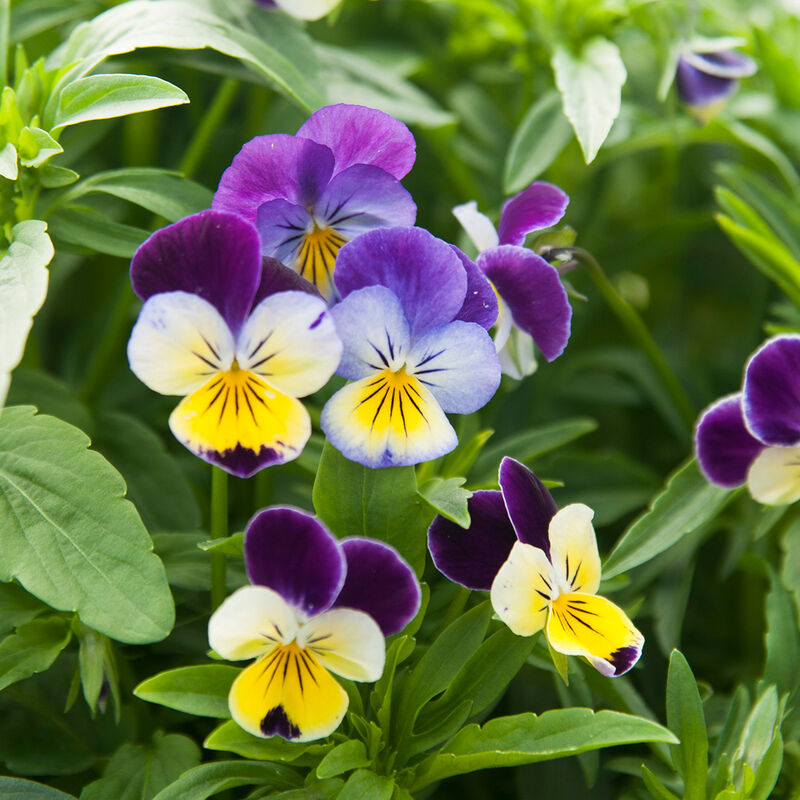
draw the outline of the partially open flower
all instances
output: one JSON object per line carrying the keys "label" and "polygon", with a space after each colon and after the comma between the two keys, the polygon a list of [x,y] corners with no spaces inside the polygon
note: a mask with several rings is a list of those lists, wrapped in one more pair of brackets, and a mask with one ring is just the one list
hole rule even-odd
{"label": "partially open flower", "polygon": [[621,675],[634,666],[641,654],[644,638],[621,609],[596,593],[600,584],[601,566],[592,521],[593,511],[583,504],[573,504],[559,510],[547,489],[526,466],[508,457],[500,465],[499,482],[502,491],[477,491],[469,501],[471,524],[467,531],[438,515],[429,529],[429,547],[435,566],[450,579],[470,589],[489,590],[494,613],[517,635],[530,636],[544,628],[550,646],[561,654],[585,656],[597,670],[610,677]]}
{"label": "partially open flower", "polygon": [[750,58],[734,50],[720,50],[704,52],[685,50],[679,58],[676,73],[676,83],[678,94],[681,100],[693,109],[702,120],[710,119],[735,90],[739,79],[754,74],[757,66]]}
{"label": "partially open flower", "polygon": [[209,620],[209,644],[221,657],[230,660],[258,659],[236,677],[228,697],[232,717],[243,729],[259,737],[279,736],[299,742],[326,737],[338,727],[348,707],[348,695],[330,673],[355,681],[373,682],[381,678],[385,657],[385,637],[399,631],[415,616],[420,604],[420,588],[412,569],[388,544],[360,537],[338,541],[313,516],[293,508],[270,508],[254,516],[245,533],[245,562],[252,585],[240,588],[225,600]]}

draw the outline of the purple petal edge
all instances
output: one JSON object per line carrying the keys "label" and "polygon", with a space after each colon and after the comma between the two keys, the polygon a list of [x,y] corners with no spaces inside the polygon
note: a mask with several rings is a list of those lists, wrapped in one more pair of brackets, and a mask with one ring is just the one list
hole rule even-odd
{"label": "purple petal edge", "polygon": [[451,245],[465,269],[467,276],[467,288],[465,300],[455,319],[460,321],[473,322],[488,330],[496,323],[498,315],[498,307],[497,296],[491,285],[477,265],[458,248]]}
{"label": "purple petal edge", "polygon": [[570,197],[562,190],[553,184],[539,181],[533,183],[526,189],[507,201],[502,208],[498,225],[499,244],[523,245],[526,235],[530,232],[553,226],[564,216]]}

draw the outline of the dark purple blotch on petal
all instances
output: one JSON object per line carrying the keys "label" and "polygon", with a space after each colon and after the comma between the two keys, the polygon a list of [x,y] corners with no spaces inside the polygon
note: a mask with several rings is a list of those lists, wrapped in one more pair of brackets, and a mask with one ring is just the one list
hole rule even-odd
{"label": "dark purple blotch on petal", "polygon": [[302,291],[321,298],[321,296],[314,285],[275,258],[263,257],[261,281],[253,303],[253,307],[257,306],[263,299],[277,293],[287,291]]}
{"label": "dark purple blotch on petal", "polygon": [[207,462],[218,466],[227,472],[241,478],[247,478],[264,468],[283,463],[298,454],[296,453],[287,455],[285,451],[281,452],[263,445],[257,452],[238,443],[235,448],[221,452],[214,450],[200,450],[196,453],[199,457]]}
{"label": "dark purple blotch on petal", "polygon": [[441,516],[435,518],[428,531],[428,545],[434,565],[449,579],[470,589],[487,591],[491,589],[495,576],[508,557],[517,537],[509,519],[501,491],[476,491],[468,501],[471,524],[466,530]]}
{"label": "dark purple blotch on petal", "polygon": [[570,336],[572,311],[566,290],[555,267],[530,250],[511,245],[501,245],[485,251],[478,256],[477,264],[494,286],[509,308],[516,326],[531,336],[547,361],[552,361],[563,353]]}
{"label": "dark purple blotch on petal", "polygon": [[311,616],[330,608],[344,584],[346,566],[344,555],[337,541],[313,516],[297,509],[286,507],[277,507],[264,510],[255,515],[247,526],[244,538],[244,559],[251,584],[265,586],[274,590],[288,603]]}
{"label": "dark purple blotch on petal", "polygon": [[509,457],[505,457],[500,464],[499,475],[499,482],[507,512],[518,538],[522,542],[542,549],[549,558],[549,524],[558,509],[549,491],[533,472],[521,463]]}
{"label": "dark purple blotch on petal", "polygon": [[456,247],[452,246],[456,254],[459,258],[467,273],[467,288],[465,300],[458,314],[455,319],[468,322],[475,322],[488,331],[497,321],[498,311],[497,297],[491,285],[477,265]]}
{"label": "dark purple blotch on petal", "polygon": [[613,668],[613,677],[617,677],[629,671],[638,661],[642,652],[641,647],[627,646],[616,650],[611,655],[609,659]]}
{"label": "dark purple blotch on petal", "polygon": [[710,74],[696,68],[682,56],[678,62],[676,74],[676,84],[678,95],[683,102],[692,107],[703,108],[725,99],[733,93],[738,83],[737,79]]}
{"label": "dark purple blotch on petal", "polygon": [[198,295],[216,307],[222,314],[235,336],[249,314],[261,276],[261,261],[259,237],[255,228],[246,221],[232,214],[208,210],[190,216],[155,232],[136,250],[131,265],[131,279],[134,291],[143,300],[163,292],[182,291]]}
{"label": "dark purple blotch on petal", "polygon": [[333,606],[351,608],[365,612],[377,622],[385,637],[399,632],[413,619],[419,609],[421,598],[420,587],[413,570],[392,547],[379,541],[363,538],[349,538],[341,542],[347,566],[345,583]]}
{"label": "dark purple blotch on petal", "polygon": [[742,394],[737,394],[722,399],[708,408],[699,419],[695,432],[695,448],[699,466],[702,472],[711,483],[726,488],[732,488],[745,483],[750,465],[765,446],[750,434],[745,426],[742,407]]}
{"label": "dark purple blotch on petal", "polygon": [[558,187],[552,184],[542,181],[533,183],[526,189],[507,201],[503,206],[498,225],[499,244],[523,245],[528,233],[555,225],[563,216],[569,201],[568,195]]}
{"label": "dark purple blotch on petal", "polygon": [[261,722],[260,727],[264,736],[269,737],[276,735],[288,740],[296,739],[300,737],[301,733],[299,729],[288,717],[282,705],[278,705],[268,711],[266,715]]}
{"label": "dark purple blotch on petal", "polygon": [[781,335],[768,340],[751,358],[746,368],[743,390],[743,407],[745,422],[749,430],[764,443],[769,445],[792,446],[800,442],[800,335]]}

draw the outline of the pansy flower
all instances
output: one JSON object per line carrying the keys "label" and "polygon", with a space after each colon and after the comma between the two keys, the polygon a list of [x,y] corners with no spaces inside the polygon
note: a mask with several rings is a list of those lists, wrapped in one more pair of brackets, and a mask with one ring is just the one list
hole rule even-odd
{"label": "pansy flower", "polygon": [[486,330],[497,314],[492,290],[475,265],[454,248],[421,228],[388,228],[365,233],[341,249],[334,280],[343,299],[331,312],[345,349],[337,373],[351,382],[330,399],[322,411],[321,426],[331,443],[348,458],[370,467],[410,465],[437,458],[455,448],[458,439],[445,413],[470,414],[485,405],[499,386],[500,370],[495,350]]}
{"label": "pansy flower", "polygon": [[402,630],[418,611],[421,591],[413,571],[394,549],[383,543],[360,536],[339,541],[312,516],[295,508],[277,507],[259,512],[245,530],[244,553],[247,572],[252,585],[240,588],[223,602],[209,620],[209,642],[214,651],[227,660],[258,659],[238,675],[228,695],[232,718],[246,731],[262,738],[277,735],[290,740],[305,741],[326,737],[338,727],[348,707],[348,695],[330,673],[355,681],[372,682],[381,678],[385,657],[385,637]]}
{"label": "pansy flower", "polygon": [[469,500],[471,524],[467,531],[438,515],[429,529],[429,547],[435,566],[450,579],[472,590],[490,590],[491,603],[497,616],[518,636],[531,636],[544,628],[550,646],[561,654],[583,656],[605,676],[618,676],[628,671],[640,658],[644,638],[620,607],[596,594],[600,583],[601,567],[592,520],[594,511],[582,504],[572,504],[558,510],[553,498],[538,478],[522,464],[508,457],[500,464],[499,479],[501,491],[477,491]]}
{"label": "pansy flower", "polygon": [[277,261],[263,260],[255,227],[233,214],[205,210],[158,231],[143,243],[132,259],[131,277],[135,293],[145,301],[128,343],[130,369],[153,391],[185,397],[170,415],[169,425],[177,439],[196,455],[234,474],[246,478],[261,468],[293,459],[301,452],[312,431],[308,414],[298,399],[321,389],[336,369],[342,349],[326,304],[307,283]]}
{"label": "pansy flower", "polygon": [[554,226],[563,216],[570,198],[559,188],[546,182],[536,182],[509,200],[502,207],[498,229],[479,211],[474,201],[455,207],[452,211],[479,251],[477,265],[491,282],[499,298],[499,313],[495,328],[495,342],[503,372],[517,379],[532,373],[536,367],[534,343],[549,362],[563,353],[570,335],[571,311],[566,291],[555,267],[534,252],[523,247],[527,233]]}
{"label": "pansy flower", "polygon": [[341,104],[324,107],[311,115],[294,136],[281,133],[256,137],[244,145],[222,177],[213,201],[213,208],[236,213],[258,226],[264,256],[275,257],[313,283],[327,300],[336,297],[332,275],[340,246],[367,230],[387,226],[412,226],[416,218],[416,205],[400,183],[415,161],[415,140],[406,126],[386,113],[362,106]]}
{"label": "pansy flower", "polygon": [[753,499],[765,504],[787,504],[800,500],[800,334],[776,336],[766,342],[750,359],[745,369],[742,391],[721,399],[704,411],[695,430],[695,448],[700,469],[711,483],[726,488],[733,488],[746,483]]}

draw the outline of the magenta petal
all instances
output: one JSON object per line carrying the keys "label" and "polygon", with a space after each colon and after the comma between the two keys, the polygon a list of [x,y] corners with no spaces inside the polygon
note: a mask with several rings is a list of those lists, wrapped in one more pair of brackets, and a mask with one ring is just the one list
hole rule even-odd
{"label": "magenta petal", "polygon": [[335,601],[334,606],[351,608],[365,612],[377,622],[385,637],[399,632],[413,619],[420,607],[421,597],[420,586],[412,569],[394,548],[382,542],[366,538],[354,537],[341,541],[347,565],[346,579],[341,591]]}
{"label": "magenta petal", "polygon": [[746,368],[743,390],[743,406],[745,423],[752,434],[768,445],[791,446],[800,442],[800,335],[781,335],[768,340],[751,358]]}
{"label": "magenta petal", "polygon": [[520,541],[542,549],[549,556],[549,524],[558,509],[548,490],[532,471],[519,462],[506,456],[501,463],[499,471],[499,482],[508,515]]}
{"label": "magenta petal", "polygon": [[346,564],[344,554],[337,540],[312,515],[291,507],[276,507],[262,510],[252,518],[247,527],[244,539],[244,559],[251,584],[265,586],[279,593],[287,603],[310,615],[317,614],[331,607],[345,582]]}
{"label": "magenta petal", "polygon": [[699,466],[704,475],[711,483],[727,488],[732,488],[745,483],[749,467],[758,454],[764,449],[764,445],[751,435],[745,427],[742,406],[742,394],[736,394],[721,399],[704,411],[698,422],[695,432],[695,448]]}
{"label": "magenta petal", "polygon": [[438,239],[424,229],[409,227],[375,229],[363,234],[342,247],[337,257],[334,281],[342,297],[356,290],[373,285],[382,285],[393,291],[400,301],[409,326],[412,340],[434,328],[452,321],[459,312],[464,302],[467,288],[467,273],[450,245]]}
{"label": "magenta petal", "polygon": [[163,292],[182,291],[198,295],[215,306],[225,319],[235,335],[250,312],[261,277],[261,259],[258,232],[248,222],[232,214],[209,210],[190,216],[155,232],[136,250],[131,265],[131,279],[134,291],[143,300]]}
{"label": "magenta petal", "polygon": [[476,491],[469,500],[470,527],[466,530],[441,516],[435,518],[428,531],[428,547],[436,568],[451,580],[470,589],[488,591],[497,573],[506,560],[517,538],[508,516],[501,492],[495,491]]}
{"label": "magenta petal", "polygon": [[292,269],[286,266],[276,259],[265,257],[262,261],[262,271],[261,280],[253,302],[253,309],[265,298],[275,293],[287,291],[303,291],[318,297],[321,297],[315,286]]}
{"label": "magenta petal", "polygon": [[563,216],[569,201],[568,195],[555,185],[545,182],[534,182],[526,189],[509,200],[503,205],[498,226],[499,244],[523,245],[527,233],[555,225]]}
{"label": "magenta petal", "polygon": [[273,134],[254,138],[246,143],[223,174],[213,200],[212,208],[236,213],[255,224],[259,206],[268,201],[281,198],[305,208],[312,206],[331,178],[334,164],[333,154],[328,148],[306,139],[283,134]]}
{"label": "magenta petal", "polygon": [[466,271],[467,277],[467,288],[465,300],[456,318],[458,320],[477,323],[487,330],[491,328],[497,320],[498,314],[498,306],[497,297],[491,285],[477,265],[456,247],[452,246],[454,251],[461,261]]}
{"label": "magenta petal", "polygon": [[313,113],[297,132],[297,136],[307,138],[330,148],[335,158],[335,173],[341,172],[350,166],[358,164],[373,165],[379,167],[399,180],[409,172],[415,161],[415,140],[408,128],[400,121],[379,110],[358,105],[338,104],[324,107]]}
{"label": "magenta petal", "polygon": [[560,356],[569,341],[572,311],[567,294],[556,268],[531,251],[511,245],[501,245],[483,252],[478,257],[478,266],[494,285],[501,297],[508,305],[516,326],[531,336],[546,360],[551,361]]}

